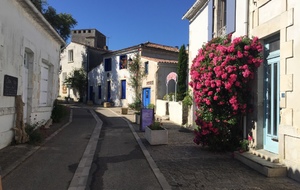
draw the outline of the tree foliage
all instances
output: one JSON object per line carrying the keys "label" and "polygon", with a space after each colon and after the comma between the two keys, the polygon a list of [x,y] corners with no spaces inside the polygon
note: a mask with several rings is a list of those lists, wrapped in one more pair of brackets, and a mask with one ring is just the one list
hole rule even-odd
{"label": "tree foliage", "polygon": [[142,85],[142,81],[145,76],[145,72],[141,64],[141,59],[139,53],[136,53],[132,61],[130,62],[129,63],[127,68],[130,74],[129,83],[129,85],[133,87],[135,96],[134,99],[134,107],[133,105],[129,107],[135,108],[133,109],[138,110],[141,106],[141,101]]}
{"label": "tree foliage", "polygon": [[187,74],[188,64],[188,55],[186,52],[185,45],[182,45],[179,51],[178,63],[177,70],[178,80],[177,99],[180,101],[184,99],[185,94],[187,91],[188,83],[187,85],[187,80],[188,72]]}
{"label": "tree foliage", "polygon": [[76,90],[79,94],[79,101],[82,101],[84,96],[85,96],[87,87],[87,75],[85,70],[83,69],[85,68],[80,68],[78,69],[74,69],[65,80],[64,82],[65,84],[69,84],[73,90]]}
{"label": "tree foliage", "polygon": [[77,23],[77,21],[73,18],[71,14],[64,13],[60,13],[58,14],[54,8],[48,5],[46,0],[31,0],[32,2],[36,7],[43,15],[45,18],[58,33],[65,41],[68,39],[71,33],[71,28],[73,28]]}

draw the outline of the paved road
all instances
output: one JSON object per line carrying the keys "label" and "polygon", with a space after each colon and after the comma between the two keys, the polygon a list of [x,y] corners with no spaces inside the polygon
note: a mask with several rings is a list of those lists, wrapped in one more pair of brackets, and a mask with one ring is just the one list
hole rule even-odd
{"label": "paved road", "polygon": [[73,109],[73,122],[65,128],[36,152],[17,168],[3,179],[3,190],[63,190],[68,188],[80,160],[95,126],[96,122],[88,109]]}
{"label": "paved road", "polygon": [[155,190],[162,189],[151,169],[132,133],[126,121],[119,117],[118,117],[112,112],[107,109],[102,109],[98,114],[103,123],[103,124],[93,164],[91,171],[89,188],[93,190],[106,189],[113,190],[111,189],[141,190],[150,190],[151,189]]}

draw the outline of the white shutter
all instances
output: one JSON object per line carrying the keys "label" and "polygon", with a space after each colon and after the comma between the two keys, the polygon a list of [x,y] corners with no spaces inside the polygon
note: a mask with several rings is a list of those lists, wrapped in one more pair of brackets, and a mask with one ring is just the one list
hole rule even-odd
{"label": "white shutter", "polygon": [[40,89],[40,105],[46,106],[47,105],[48,93],[48,88],[49,72],[49,66],[47,64],[43,63],[41,65],[41,72]]}

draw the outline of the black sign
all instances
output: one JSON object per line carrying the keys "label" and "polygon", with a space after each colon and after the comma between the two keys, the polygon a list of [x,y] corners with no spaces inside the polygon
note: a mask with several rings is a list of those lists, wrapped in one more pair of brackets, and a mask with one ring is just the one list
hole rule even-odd
{"label": "black sign", "polygon": [[18,83],[18,78],[11,76],[8,75],[4,75],[4,80],[3,91],[3,95],[6,96],[15,96],[17,95]]}
{"label": "black sign", "polygon": [[145,127],[146,127],[152,124],[154,120],[154,109],[152,109],[142,108],[141,111],[141,122],[140,131],[145,131]]}

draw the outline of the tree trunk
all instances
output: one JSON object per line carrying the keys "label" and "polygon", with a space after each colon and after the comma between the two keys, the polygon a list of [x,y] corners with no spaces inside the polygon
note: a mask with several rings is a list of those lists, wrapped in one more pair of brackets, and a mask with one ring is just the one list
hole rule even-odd
{"label": "tree trunk", "polygon": [[17,95],[16,97],[15,95],[16,113],[16,124],[14,128],[13,128],[15,132],[15,140],[17,144],[25,143],[29,141],[29,137],[25,130],[25,125],[23,117],[23,110],[24,104],[22,100],[22,96],[21,95]]}

